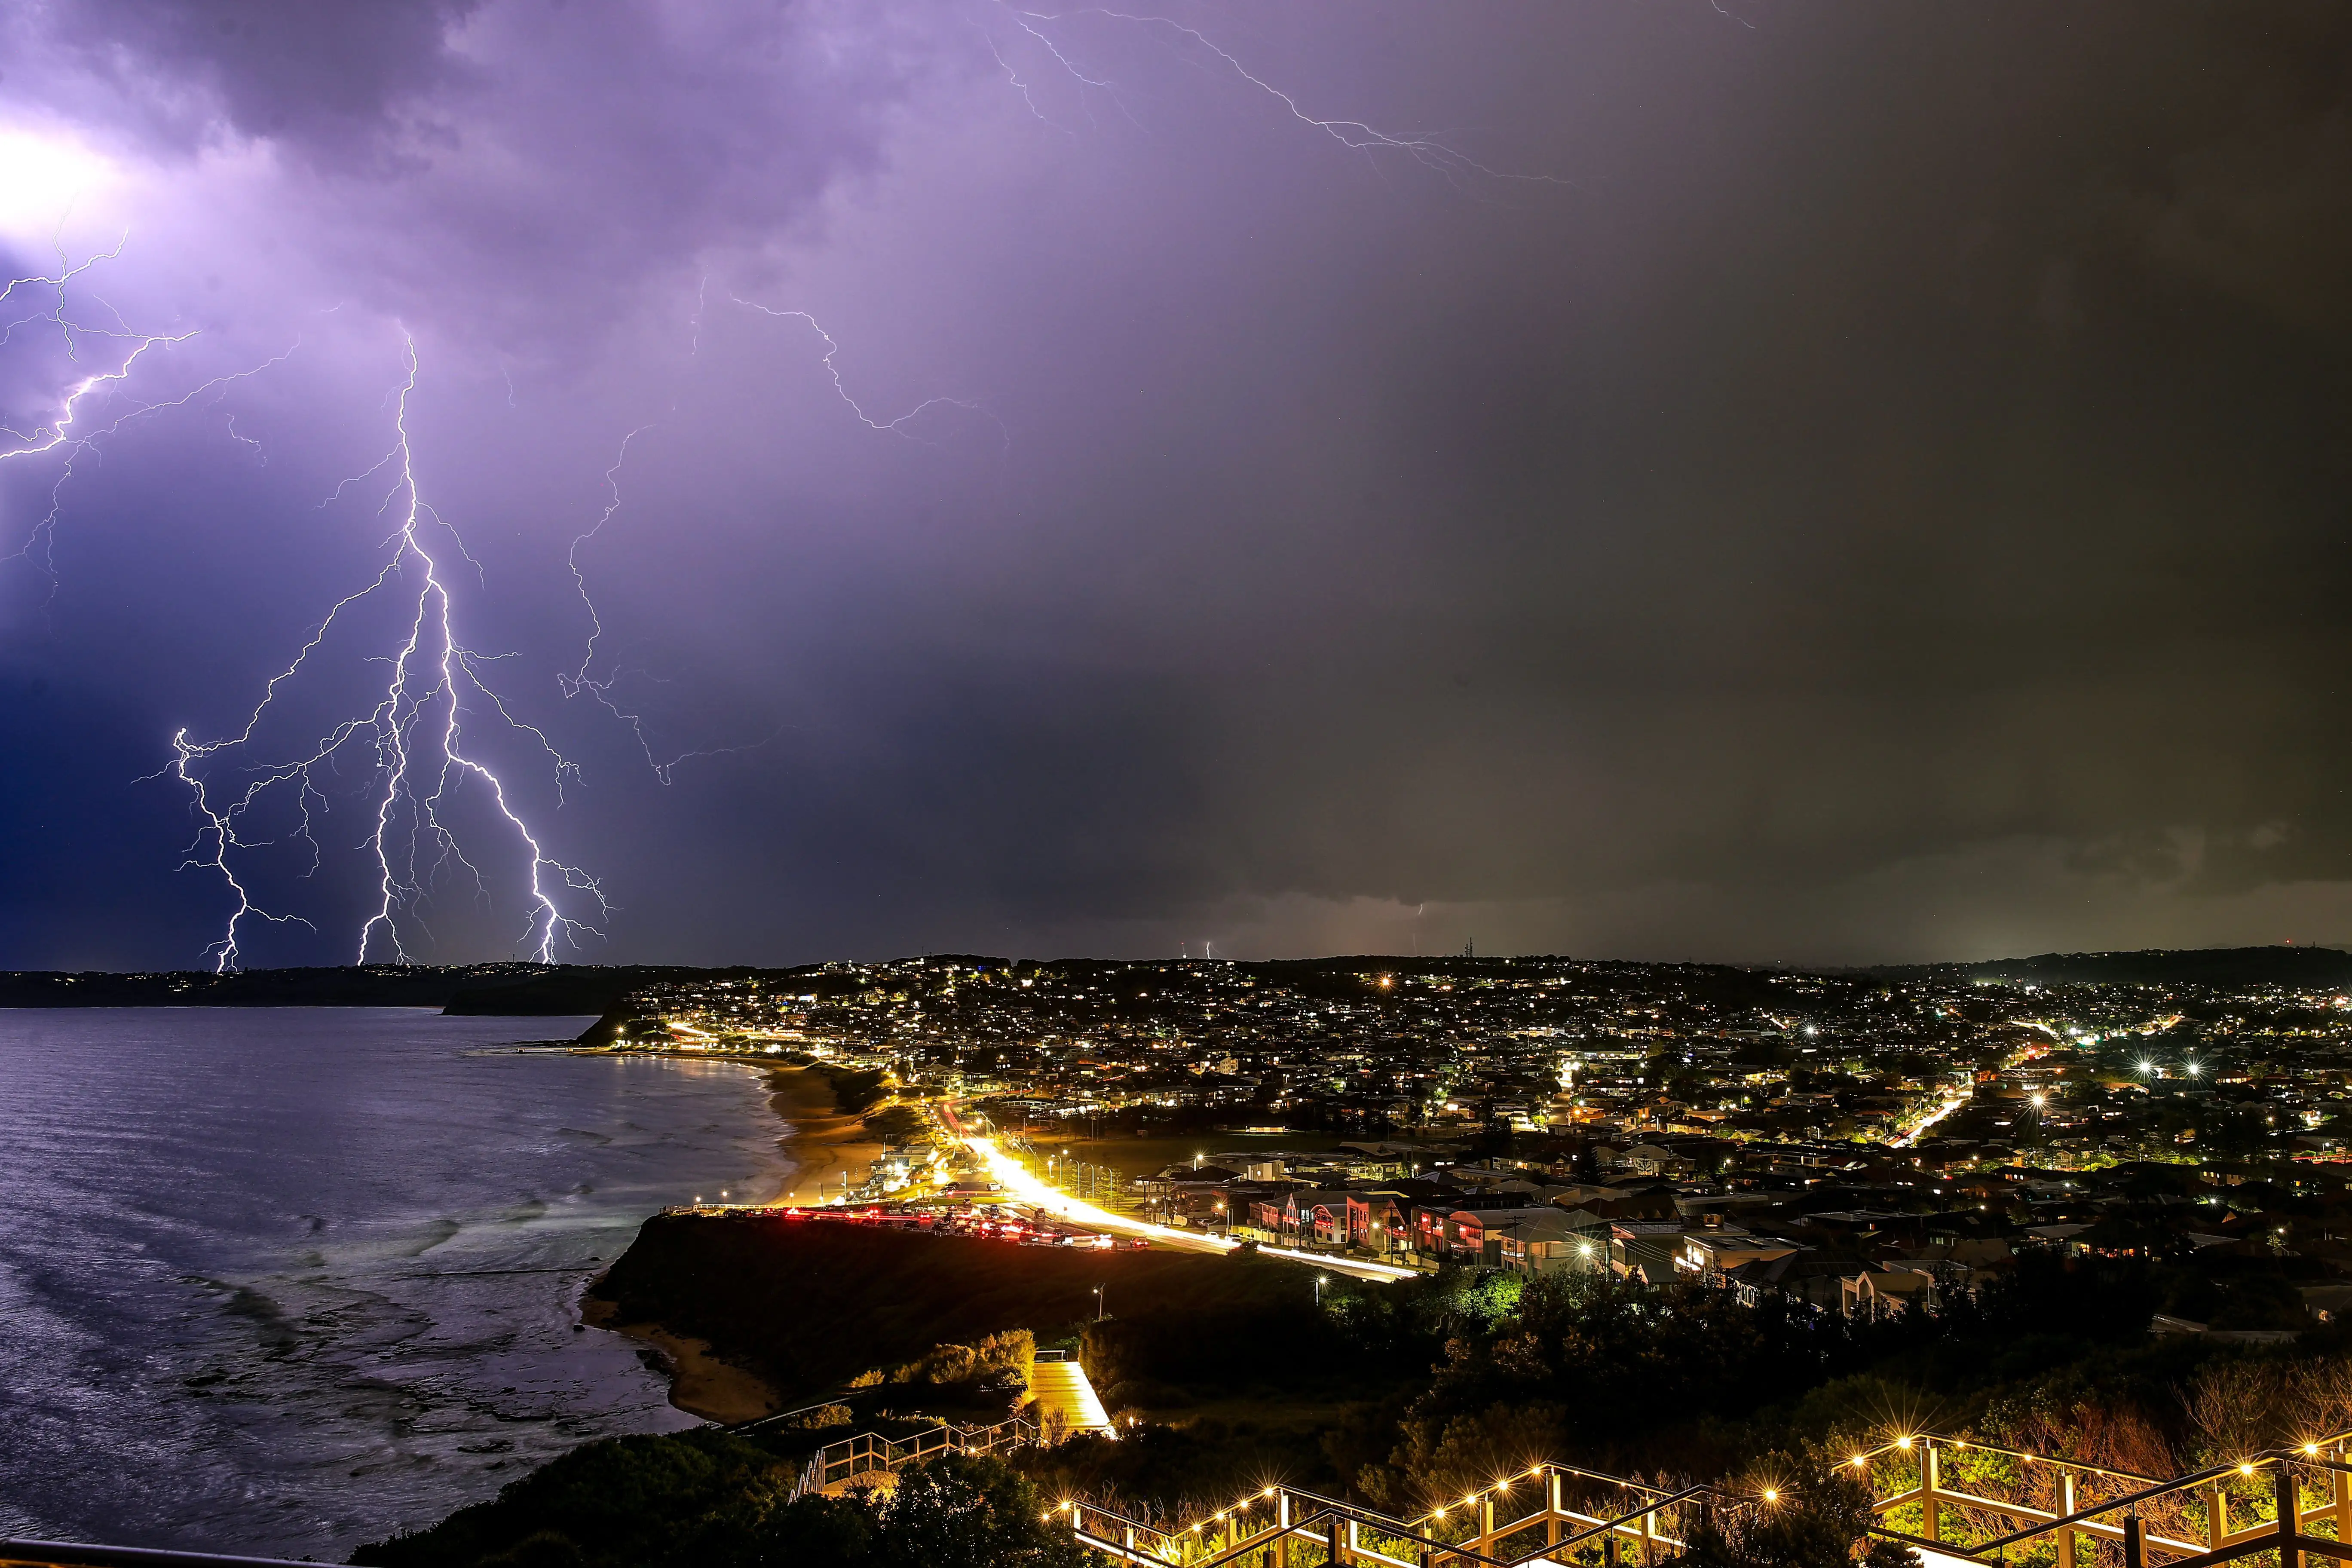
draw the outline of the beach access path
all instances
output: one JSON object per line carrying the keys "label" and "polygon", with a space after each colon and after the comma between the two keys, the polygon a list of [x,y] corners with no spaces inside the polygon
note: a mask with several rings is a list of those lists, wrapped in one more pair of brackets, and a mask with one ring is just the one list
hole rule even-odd
{"label": "beach access path", "polygon": [[1110,1432],[1113,1426],[1081,1363],[1076,1359],[1051,1361],[1040,1358],[1033,1366],[1030,1386],[1036,1419],[1043,1425],[1051,1412],[1060,1413],[1071,1435]]}

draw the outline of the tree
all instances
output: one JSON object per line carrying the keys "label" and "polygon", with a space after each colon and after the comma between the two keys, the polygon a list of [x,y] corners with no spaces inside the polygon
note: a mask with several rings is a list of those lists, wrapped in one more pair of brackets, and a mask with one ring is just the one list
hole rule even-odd
{"label": "tree", "polygon": [[1706,1514],[1692,1532],[1684,1553],[1675,1561],[1680,1568],[1845,1568],[1858,1558],[1865,1568],[1918,1568],[1918,1555],[1903,1542],[1866,1537],[1873,1517],[1868,1489],[1839,1474],[1818,1456],[1773,1455],[1760,1465],[1757,1473],[1773,1478],[1747,1489],[1750,1500]]}
{"label": "tree", "polygon": [[877,1568],[1084,1568],[1088,1557],[1057,1517],[1050,1520],[1031,1482],[997,1460],[950,1454],[902,1475],[895,1493],[880,1513],[881,1527],[868,1561]]}

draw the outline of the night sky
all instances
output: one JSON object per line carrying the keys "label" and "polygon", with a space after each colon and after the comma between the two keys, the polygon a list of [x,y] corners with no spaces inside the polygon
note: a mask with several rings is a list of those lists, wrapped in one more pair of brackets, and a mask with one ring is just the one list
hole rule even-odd
{"label": "night sky", "polygon": [[[802,962],[932,950],[1010,955],[1480,952],[1832,963],[2352,937],[2352,12],[2338,5],[1369,4],[1362,0],[1027,11],[973,3],[0,3],[0,968],[209,966],[236,900],[173,763],[175,734],[233,738],[346,595],[243,744],[195,755],[215,805],[263,784],[226,851],[249,915],[246,965],[348,962],[385,905],[378,804],[400,752],[413,763],[389,816],[390,914],[368,955],[457,963],[537,951],[530,853],[495,812],[490,773],[546,856],[539,874],[588,961]],[[435,760],[447,699],[413,668],[404,720],[377,707],[425,591],[415,533],[447,588],[462,751],[485,771]]]}

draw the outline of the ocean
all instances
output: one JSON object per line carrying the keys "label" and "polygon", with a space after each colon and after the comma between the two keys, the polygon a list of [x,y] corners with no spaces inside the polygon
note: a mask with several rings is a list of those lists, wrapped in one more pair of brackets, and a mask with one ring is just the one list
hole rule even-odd
{"label": "ocean", "polygon": [[413,1009],[0,1009],[0,1534],[341,1561],[358,1543],[431,1523],[572,1446],[604,1436],[691,1427],[635,1342],[575,1323],[581,1289],[660,1205],[699,1196],[772,1197],[791,1172],[759,1077],[739,1065],[519,1049],[515,1041],[574,1035],[589,1019],[454,1018]]}

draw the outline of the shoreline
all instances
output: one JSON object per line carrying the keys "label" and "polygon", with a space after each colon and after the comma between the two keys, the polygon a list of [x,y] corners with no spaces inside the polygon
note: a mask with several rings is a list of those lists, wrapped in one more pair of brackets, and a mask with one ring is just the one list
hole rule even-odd
{"label": "shoreline", "polygon": [[[863,1134],[863,1117],[840,1111],[830,1082],[813,1068],[742,1062],[766,1077],[767,1107],[785,1126],[776,1143],[793,1166],[785,1189],[767,1198],[767,1206],[821,1202],[824,1183],[862,1173],[887,1145]],[[610,1265],[589,1281],[575,1305],[583,1324],[621,1335],[650,1349],[660,1361],[668,1381],[668,1403],[677,1409],[721,1426],[733,1426],[777,1413],[785,1407],[782,1394],[764,1378],[714,1353],[709,1342],[677,1333],[659,1321],[619,1322],[617,1302],[599,1294]]]}
{"label": "shoreline", "polygon": [[655,1322],[622,1323],[615,1321],[617,1305],[593,1294],[593,1284],[578,1303],[583,1323],[610,1331],[651,1348],[661,1363],[669,1384],[667,1398],[673,1407],[720,1426],[734,1426],[774,1414],[783,1406],[777,1391],[759,1375],[713,1354],[708,1342],[676,1334]]}

